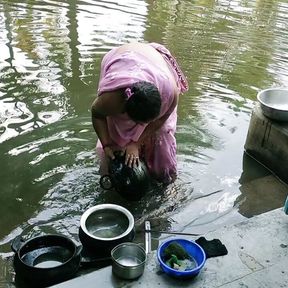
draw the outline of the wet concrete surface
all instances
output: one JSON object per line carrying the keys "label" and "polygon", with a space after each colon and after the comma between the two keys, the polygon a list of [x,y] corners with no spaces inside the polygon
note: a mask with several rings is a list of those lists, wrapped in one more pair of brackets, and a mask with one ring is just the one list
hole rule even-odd
{"label": "wet concrete surface", "polygon": [[91,288],[96,286],[103,287],[189,287],[192,285],[196,288],[223,287],[251,287],[255,288],[272,287],[288,287],[287,259],[288,253],[288,216],[284,213],[283,208],[279,208],[233,225],[229,225],[205,235],[207,240],[218,239],[225,245],[228,251],[227,255],[207,259],[204,267],[200,273],[196,278],[189,280],[185,280],[173,279],[162,272],[158,264],[155,250],[150,253],[148,259],[144,273],[140,278],[134,281],[129,281],[121,280],[113,275],[111,266],[95,271],[74,279],[52,286],[55,288],[76,288],[80,287]]}

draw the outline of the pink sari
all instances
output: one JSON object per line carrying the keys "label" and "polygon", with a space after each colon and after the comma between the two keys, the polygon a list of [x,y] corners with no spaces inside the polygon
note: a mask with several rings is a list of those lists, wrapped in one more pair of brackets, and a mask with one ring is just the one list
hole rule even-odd
{"label": "pink sari", "polygon": [[[143,55],[134,51],[126,51],[121,54],[115,54],[116,47],[105,55],[101,64],[101,72],[98,90],[98,97],[104,92],[118,90],[116,89],[131,87],[135,82],[142,81],[146,81],[154,84],[159,90],[161,97],[161,110],[158,119],[167,113],[174,99],[174,90],[172,85],[166,72],[156,65],[150,60]],[[140,154],[144,159],[151,174],[159,180],[168,183],[177,176],[176,149],[176,140],[174,135],[176,130],[177,118],[177,106],[172,112],[161,128],[151,137],[145,141]],[[132,141],[137,142],[142,133],[147,125],[139,124],[130,119],[126,113],[117,116],[107,117],[108,128],[111,139],[121,147],[124,147]],[[156,43],[150,43],[163,57],[169,65],[170,69],[174,76],[179,90],[179,94],[188,90],[188,84],[184,75],[177,63],[175,59],[165,47]],[[99,139],[97,145],[97,150],[102,157],[103,155],[103,150]]]}

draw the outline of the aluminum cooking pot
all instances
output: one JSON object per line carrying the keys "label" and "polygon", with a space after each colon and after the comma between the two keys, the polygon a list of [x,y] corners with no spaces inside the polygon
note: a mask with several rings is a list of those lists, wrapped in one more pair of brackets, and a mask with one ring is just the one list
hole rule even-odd
{"label": "aluminum cooking pot", "polygon": [[[113,274],[120,278],[129,280],[136,279],[142,275],[145,269],[147,259],[147,255],[151,252],[151,236],[150,232],[145,232],[145,249],[138,244],[134,243],[124,243],[120,244],[113,248],[111,252],[112,266],[112,270]],[[150,222],[145,220],[145,229],[146,231],[150,230]]]}
{"label": "aluminum cooking pot", "polygon": [[269,118],[278,121],[287,122],[288,120],[288,88],[276,87],[272,88],[271,88],[260,91],[257,95],[257,98],[260,103],[261,108],[264,115]]}
{"label": "aluminum cooking pot", "polygon": [[145,164],[142,160],[139,161],[139,165],[132,168],[125,165],[125,155],[121,155],[121,152],[114,152],[115,158],[109,162],[108,171],[109,175],[105,175],[100,178],[100,186],[104,189],[108,190],[114,188],[120,195],[129,200],[138,200],[149,190],[150,184],[150,178],[148,170]]}
{"label": "aluminum cooking pot", "polygon": [[16,279],[30,283],[34,287],[46,287],[61,282],[70,278],[76,273],[80,266],[80,262],[82,246],[78,246],[71,240],[65,236],[55,235],[46,235],[33,238],[25,242],[18,236],[12,241],[11,248],[15,253],[13,262],[16,275]]}
{"label": "aluminum cooking pot", "polygon": [[125,208],[121,206],[113,204],[101,204],[92,207],[85,211],[81,217],[79,231],[79,238],[84,248],[91,254],[103,257],[109,256],[112,249],[117,245],[124,242],[128,242],[133,240],[135,235],[134,218],[132,214]]}
{"label": "aluminum cooking pot", "polygon": [[143,274],[145,267],[147,257],[144,249],[138,244],[129,242],[131,243],[124,243],[120,244],[113,248],[111,252],[112,264],[112,272],[118,277],[129,280],[135,279],[139,277]]}

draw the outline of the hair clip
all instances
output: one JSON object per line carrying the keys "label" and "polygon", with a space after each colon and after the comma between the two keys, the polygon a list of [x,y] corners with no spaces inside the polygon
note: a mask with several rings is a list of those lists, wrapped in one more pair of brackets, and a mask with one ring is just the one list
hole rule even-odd
{"label": "hair clip", "polygon": [[134,93],[131,91],[131,88],[126,88],[125,90],[125,94],[127,97],[128,100]]}

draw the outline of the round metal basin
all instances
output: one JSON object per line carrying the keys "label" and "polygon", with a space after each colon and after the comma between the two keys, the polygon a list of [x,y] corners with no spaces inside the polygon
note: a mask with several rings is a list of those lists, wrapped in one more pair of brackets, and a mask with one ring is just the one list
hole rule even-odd
{"label": "round metal basin", "polygon": [[99,254],[101,251],[110,254],[111,249],[120,243],[132,241],[134,237],[134,217],[128,210],[121,206],[112,204],[100,204],[92,207],[85,211],[80,220],[79,237],[84,247],[90,250],[93,250]]}
{"label": "round metal basin", "polygon": [[278,121],[288,121],[288,88],[268,88],[270,89],[263,90],[258,93],[257,96],[258,101],[260,102],[262,111],[265,116],[271,119]]}

